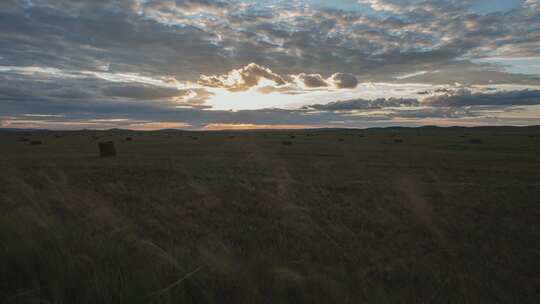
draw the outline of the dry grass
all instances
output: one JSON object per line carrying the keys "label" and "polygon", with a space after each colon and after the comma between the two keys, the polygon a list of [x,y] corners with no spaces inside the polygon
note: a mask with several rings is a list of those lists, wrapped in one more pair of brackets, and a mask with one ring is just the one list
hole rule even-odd
{"label": "dry grass", "polygon": [[[282,146],[291,135],[286,132],[191,133],[99,132],[62,132],[62,139],[51,141],[53,132],[23,135],[49,144],[34,148],[18,141],[22,134],[0,132],[0,301],[9,303],[536,303],[539,297],[540,280],[536,272],[540,267],[540,232],[537,227],[540,210],[537,198],[540,194],[540,150],[539,129],[471,129],[466,131],[485,144],[472,146],[459,137],[461,129],[422,129],[407,130],[317,131],[297,131],[294,145]],[[118,157],[100,158],[93,136],[117,142]],[[398,136],[405,141],[397,146],[387,140]],[[138,139],[130,143],[123,140],[128,136]],[[348,140],[336,145],[346,135]]]}

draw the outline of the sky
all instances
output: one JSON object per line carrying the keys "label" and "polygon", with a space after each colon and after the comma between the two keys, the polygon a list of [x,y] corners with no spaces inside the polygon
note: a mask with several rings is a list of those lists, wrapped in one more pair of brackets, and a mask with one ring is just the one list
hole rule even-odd
{"label": "sky", "polygon": [[101,129],[119,128],[149,130],[170,128],[204,130],[266,128],[353,128],[432,125],[447,126],[514,125],[540,125],[540,0],[250,0],[1,0],[0,5],[0,128]]}

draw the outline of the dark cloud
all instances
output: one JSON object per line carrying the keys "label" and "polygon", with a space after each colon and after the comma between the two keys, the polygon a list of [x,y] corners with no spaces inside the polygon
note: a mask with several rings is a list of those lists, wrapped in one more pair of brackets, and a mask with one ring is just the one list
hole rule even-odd
{"label": "dark cloud", "polygon": [[[241,4],[234,1],[192,0],[165,0],[139,1],[132,0],[94,1],[41,0],[29,1],[10,0],[2,3],[0,14],[0,64],[49,66],[74,69],[99,69],[103,64],[118,72],[136,72],[157,75],[171,75],[182,80],[195,80],[201,75],[217,75],[236,67],[254,62],[269,67],[278,74],[325,74],[338,72],[358,75],[367,80],[387,80],[396,75],[418,70],[439,70],[441,75],[460,65],[458,58],[490,55],[539,56],[540,15],[535,1],[525,1],[522,7],[504,14],[500,13],[481,15],[470,12],[470,1],[443,1],[439,0],[411,1],[369,0],[364,2],[383,14],[366,14],[356,11],[337,11],[311,7],[307,5],[282,2],[275,3],[271,9],[255,2]],[[476,82],[482,77],[469,78],[470,73],[462,73],[462,82]],[[513,82],[527,81],[527,76],[513,76]],[[491,81],[501,83],[507,80],[499,75]],[[431,78],[423,77],[418,80],[431,83]]]}
{"label": "dark cloud", "polygon": [[438,88],[433,91],[436,93],[446,93],[450,94],[454,93],[454,90],[453,90],[446,88]]}
{"label": "dark cloud", "polygon": [[354,88],[358,85],[358,81],[356,77],[355,76],[351,74],[340,73],[336,73],[331,76],[330,80],[334,83],[337,88]]}
{"label": "dark cloud", "polygon": [[327,111],[342,111],[406,107],[416,107],[421,106],[453,108],[477,106],[497,106],[506,107],[517,106],[540,105],[540,90],[530,90],[502,91],[486,93],[482,92],[473,92],[468,89],[460,89],[456,91],[449,90],[437,89],[438,92],[448,92],[450,93],[427,97],[421,100],[410,98],[381,98],[369,100],[363,99],[355,99],[332,102],[325,104],[315,104],[304,107],[304,109],[311,109]]}
{"label": "dark cloud", "polygon": [[332,102],[327,104],[316,104],[305,107],[307,109],[312,109],[330,111],[358,110],[371,109],[378,109],[390,107],[403,107],[418,106],[419,104],[418,100],[414,99],[394,98],[381,98],[377,99],[370,100],[362,99],[356,99],[341,101]]}
{"label": "dark cloud", "polygon": [[126,79],[122,82],[112,82],[96,76],[76,74],[67,74],[71,77],[58,79],[42,77],[38,74],[31,77],[14,73],[0,73],[0,109],[15,108],[20,104],[25,111],[32,111],[32,107],[42,110],[48,106],[58,112],[63,110],[67,112],[76,111],[80,108],[86,111],[94,106],[114,106],[119,103],[127,102],[134,107],[138,105],[143,107],[147,106],[159,108],[168,108],[179,105],[201,108],[212,93],[202,88],[178,89],[176,88],[137,82]]}
{"label": "dark cloud", "polygon": [[302,73],[298,75],[297,74],[297,78],[305,87],[310,88],[326,87],[330,85],[323,78],[320,74],[308,74]]}
{"label": "dark cloud", "polygon": [[540,105],[540,90],[501,91],[493,93],[475,93],[464,88],[453,93],[435,96],[427,98],[424,102],[427,104],[434,106],[452,107],[485,105],[488,106],[505,106],[528,105]]}
{"label": "dark cloud", "polygon": [[132,85],[110,85],[102,90],[104,96],[125,98],[139,100],[145,100],[164,99],[176,97],[177,98],[187,95],[191,91],[187,90],[180,90],[172,88],[167,88],[150,86]]}
{"label": "dark cloud", "polygon": [[[93,123],[84,127],[129,127],[133,124],[153,123],[163,128],[175,122],[183,127],[199,128],[212,124],[296,125],[301,126],[366,127],[392,125],[421,124],[426,118],[431,124],[433,119],[454,120],[457,124],[464,119],[474,119],[479,123],[485,120],[489,121],[490,111],[496,110],[517,111],[516,105],[533,105],[540,104],[540,91],[520,91],[493,93],[458,93],[453,96],[442,95],[435,99],[418,100],[414,99],[392,98],[367,100],[359,99],[333,102],[325,105],[312,105],[299,109],[271,109],[228,111],[210,111],[195,107],[189,108],[178,108],[174,104],[150,102],[128,102],[124,100],[82,100],[76,103],[61,99],[51,100],[36,99],[28,97],[0,103],[0,116],[3,126],[22,126],[16,122],[28,122],[36,113],[42,123],[51,122],[58,128],[81,128],[79,122]],[[532,124],[536,121],[530,118],[514,121],[520,124]],[[499,94],[496,96],[486,97],[486,95]]]}
{"label": "dark cloud", "polygon": [[48,5],[37,5],[27,8],[23,12],[13,13],[0,12],[0,30],[1,34],[0,54],[3,58],[0,64],[7,61],[8,65],[53,67],[72,69],[98,70],[108,64],[111,71],[124,72],[133,72],[152,75],[174,75],[195,80],[202,72],[212,72],[224,64],[221,49],[212,42],[216,35],[193,26],[170,26],[137,14],[132,9],[110,8],[116,3],[127,4],[123,0],[101,5],[88,1],[80,4],[82,8],[72,8],[79,3],[62,5],[52,2],[44,2]]}
{"label": "dark cloud", "polygon": [[217,88],[224,88],[232,92],[239,91],[245,91],[258,85],[263,80],[267,80],[272,82],[277,86],[281,86],[287,83],[283,77],[273,72],[269,69],[253,63],[250,64],[242,68],[233,70],[226,74],[209,76],[203,75],[198,82],[201,85]]}

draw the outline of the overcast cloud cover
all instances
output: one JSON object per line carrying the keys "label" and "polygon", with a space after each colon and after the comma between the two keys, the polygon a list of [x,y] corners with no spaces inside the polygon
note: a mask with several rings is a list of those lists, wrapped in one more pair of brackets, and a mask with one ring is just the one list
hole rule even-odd
{"label": "overcast cloud cover", "polygon": [[477,125],[494,124],[527,125],[540,123],[540,0],[296,0],[292,1],[188,0],[2,0],[0,4],[0,126],[13,128],[32,127],[67,129],[118,127],[144,129],[168,128],[315,127],[362,127],[396,125]]}

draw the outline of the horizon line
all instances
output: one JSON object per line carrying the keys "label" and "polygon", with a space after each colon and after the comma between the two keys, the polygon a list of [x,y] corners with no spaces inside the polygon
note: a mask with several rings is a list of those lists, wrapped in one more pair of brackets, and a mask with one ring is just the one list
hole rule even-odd
{"label": "horizon line", "polygon": [[74,132],[89,131],[96,132],[119,131],[142,132],[155,132],[172,131],[195,132],[239,132],[262,131],[301,131],[324,130],[362,130],[385,129],[394,129],[398,128],[403,129],[438,128],[444,129],[461,128],[465,129],[484,128],[540,128],[540,124],[536,124],[532,125],[488,125],[466,126],[459,125],[445,126],[432,125],[410,126],[402,126],[398,125],[377,127],[331,127],[309,128],[268,128],[226,129],[185,129],[169,128],[150,130],[146,130],[123,128],[93,129],[84,128],[80,129],[57,129],[35,128],[12,128],[0,127],[0,132],[28,132],[32,131],[49,132]]}

